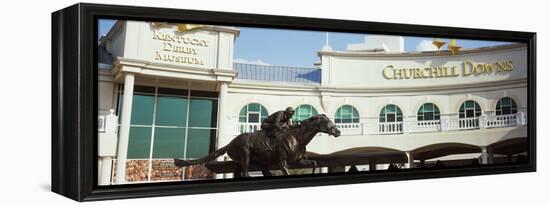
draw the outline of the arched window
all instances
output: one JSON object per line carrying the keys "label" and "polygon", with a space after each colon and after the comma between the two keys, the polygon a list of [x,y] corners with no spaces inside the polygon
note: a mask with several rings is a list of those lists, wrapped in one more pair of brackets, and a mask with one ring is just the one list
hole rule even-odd
{"label": "arched window", "polygon": [[432,103],[424,103],[419,109],[417,113],[417,120],[420,121],[439,120],[440,120],[440,112],[437,106]]}
{"label": "arched window", "polygon": [[256,103],[250,103],[242,108],[239,115],[239,122],[244,123],[259,123],[263,120],[269,116],[268,112],[266,108],[260,104]]}
{"label": "arched window", "polygon": [[359,123],[359,114],[358,112],[353,106],[349,105],[343,105],[345,106],[341,106],[336,112],[335,119],[335,123]]}
{"label": "arched window", "polygon": [[299,122],[309,118],[318,114],[318,113],[314,107],[310,105],[305,104],[299,106],[295,109],[295,113],[292,118],[292,121],[295,122]]}
{"label": "arched window", "polygon": [[401,111],[400,108],[392,104],[388,104],[390,105],[386,105],[380,112],[379,121],[382,122],[402,122],[403,120],[403,116]]}
{"label": "arched window", "polygon": [[461,106],[459,112],[459,118],[468,118],[477,117],[481,115],[481,110],[480,105],[476,102],[472,100],[466,100]]}
{"label": "arched window", "polygon": [[502,115],[513,114],[517,113],[517,106],[514,100],[508,97],[504,97],[498,101],[495,110],[495,114],[498,115]]}

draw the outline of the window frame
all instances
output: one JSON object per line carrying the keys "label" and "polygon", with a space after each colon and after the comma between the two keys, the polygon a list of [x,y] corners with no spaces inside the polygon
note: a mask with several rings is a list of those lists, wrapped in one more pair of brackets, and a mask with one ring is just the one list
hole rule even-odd
{"label": "window frame", "polygon": [[[259,103],[258,103],[252,102],[254,103],[249,103],[244,106],[244,108],[243,106],[239,112],[239,123],[260,123],[266,118],[269,116],[269,112],[266,107]],[[257,122],[250,122],[250,114],[258,114],[258,117],[259,121]],[[259,111],[250,111],[249,106],[252,104],[257,104],[259,107]],[[246,122],[242,122],[240,118],[244,116],[240,114],[244,111],[242,110],[245,109],[245,113],[244,117],[246,117]],[[262,114],[262,110],[265,110],[266,114],[265,116],[263,115]]]}
{"label": "window frame", "polygon": [[[360,115],[358,111],[354,106],[347,104],[339,107],[335,113],[335,123],[339,124],[354,123],[360,123]],[[351,118],[348,118],[352,121],[350,122],[343,122],[344,117],[342,115],[342,111],[344,107],[350,107],[351,109],[351,114],[350,112]],[[354,113],[357,113],[357,116],[354,116]]]}
{"label": "window frame", "polygon": [[[209,135],[203,137],[208,137],[209,144],[207,153],[210,153],[215,150],[216,133],[218,132],[217,120],[219,100],[217,97],[212,97],[213,93],[200,91],[197,95],[193,95],[194,91],[187,89],[179,89],[165,88],[157,86],[152,87],[135,85],[137,89],[134,90],[133,95],[145,95],[153,97],[152,114],[151,123],[143,124],[130,124],[130,129],[135,128],[146,128],[150,129],[150,134],[148,157],[140,158],[128,158],[128,160],[147,160],[148,166],[146,172],[148,173],[147,178],[147,182],[155,182],[152,180],[153,162],[155,160],[164,160],[174,158],[172,157],[155,157],[155,152],[154,148],[157,135],[156,133],[157,129],[184,129],[183,156],[180,157],[186,158],[188,157],[189,137],[189,131],[193,129],[206,129],[210,131]],[[185,110],[185,125],[157,125],[156,123],[157,119],[158,105],[160,97],[180,97],[187,100]],[[191,112],[191,103],[193,99],[207,99],[214,100],[215,105],[212,108],[212,122],[209,127],[192,127],[189,125]],[[119,84],[117,99],[117,113],[119,114],[122,107],[123,92],[122,88],[124,84]],[[161,93],[161,90],[168,91],[165,93]]]}
{"label": "window frame", "polygon": [[[495,106],[495,115],[499,116],[502,115],[516,114],[518,111],[517,102],[516,104],[515,100],[510,97],[503,97],[498,100]],[[504,109],[503,110],[503,106],[501,102],[505,99],[511,100],[510,101],[510,106],[509,104],[510,109],[510,113],[506,114],[503,113]]]}
{"label": "window frame", "polygon": [[[379,113],[379,122],[382,123],[403,122],[404,120],[404,116],[402,111],[397,105],[393,104],[386,104],[381,110]],[[392,121],[388,121],[388,113],[391,114],[395,115],[394,118],[396,120]],[[390,111],[390,112],[387,111],[389,106],[394,106],[394,111]],[[384,114],[384,117],[381,116]],[[385,120],[382,120],[383,119]],[[400,119],[402,120],[399,120]]]}
{"label": "window frame", "polygon": [[[482,110],[480,105],[474,100],[467,100],[463,102],[459,108],[459,119],[472,118],[478,117],[482,115],[483,114],[483,110]],[[473,108],[471,107],[466,108],[467,102],[473,102]],[[472,117],[468,117],[468,111],[472,111],[473,109],[474,116]],[[476,110],[476,108],[479,108],[479,110]]]}
{"label": "window frame", "polygon": [[[429,102],[428,102],[421,105],[417,112],[417,121],[425,121],[440,120],[441,118],[441,114],[439,109],[437,105],[433,103]],[[429,120],[426,120],[426,113],[431,113],[429,112],[424,111],[426,105],[431,105],[433,106],[433,110],[431,112],[433,116],[433,119]],[[420,119],[421,118],[423,119]]]}
{"label": "window frame", "polygon": [[[304,120],[308,119],[318,114],[318,113],[314,106],[313,106],[309,104],[304,104],[297,106],[295,109],[295,113],[292,118],[292,122],[295,123],[300,122]],[[301,108],[306,106],[309,106],[309,117],[307,117],[303,119],[298,119],[300,114],[300,111],[303,109]]]}

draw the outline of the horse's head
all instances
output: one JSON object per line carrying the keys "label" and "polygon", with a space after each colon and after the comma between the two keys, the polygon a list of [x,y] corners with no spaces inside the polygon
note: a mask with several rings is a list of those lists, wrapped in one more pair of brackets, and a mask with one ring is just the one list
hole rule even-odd
{"label": "horse's head", "polygon": [[335,123],[330,120],[325,114],[322,114],[312,117],[311,121],[311,125],[312,127],[317,129],[321,132],[331,135],[335,137],[339,137],[341,133],[339,129],[337,128]]}

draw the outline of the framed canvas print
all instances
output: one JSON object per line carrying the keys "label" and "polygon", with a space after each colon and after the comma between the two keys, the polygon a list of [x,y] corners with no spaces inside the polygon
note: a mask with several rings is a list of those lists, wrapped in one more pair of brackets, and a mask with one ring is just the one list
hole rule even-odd
{"label": "framed canvas print", "polygon": [[523,172],[536,171],[535,33],[324,19],[172,9],[88,4],[77,4],[52,13],[52,191],[80,201],[308,186]]}

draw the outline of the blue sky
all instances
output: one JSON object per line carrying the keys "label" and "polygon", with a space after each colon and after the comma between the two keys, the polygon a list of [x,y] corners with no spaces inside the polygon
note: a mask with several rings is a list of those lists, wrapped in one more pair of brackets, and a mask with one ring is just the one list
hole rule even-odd
{"label": "blue sky", "polygon": [[[238,62],[262,63],[276,65],[304,67],[313,67],[313,63],[320,61],[316,53],[324,46],[326,39],[326,32],[296,30],[274,29],[239,27],[241,32],[235,43],[234,58]],[[338,33],[329,32],[329,43],[333,50],[342,51],[346,49],[347,44],[352,44],[363,43],[365,34]],[[483,41],[458,39],[456,43],[464,48],[473,48],[498,45],[507,44],[507,42]],[[405,51],[416,51],[420,44],[429,44],[434,38],[416,37],[411,37],[405,36]],[[115,20],[99,20],[99,36],[106,34],[114,24]],[[440,40],[448,42],[448,38]]]}

